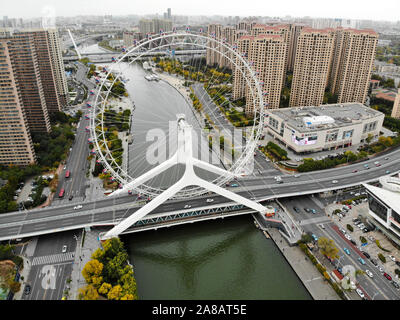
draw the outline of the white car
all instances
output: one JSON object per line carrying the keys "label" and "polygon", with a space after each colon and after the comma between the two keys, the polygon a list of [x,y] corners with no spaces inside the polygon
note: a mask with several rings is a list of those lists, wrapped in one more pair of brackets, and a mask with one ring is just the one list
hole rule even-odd
{"label": "white car", "polygon": [[205,200],[207,201],[205,202],[210,203],[214,201],[214,199],[209,198]]}
{"label": "white car", "polygon": [[191,208],[191,205],[185,205],[184,208],[185,209]]}
{"label": "white car", "polygon": [[365,269],[365,273],[371,278],[373,278],[373,276],[372,272],[367,269],[366,271]]}
{"label": "white car", "polygon": [[82,208],[84,206],[80,205],[78,205],[74,207],[74,210],[77,210]]}
{"label": "white car", "polygon": [[362,290],[358,288],[357,287],[356,291],[358,295],[362,298],[364,298],[364,294]]}
{"label": "white car", "polygon": [[294,176],[295,178],[299,177],[299,174],[295,174]]}
{"label": "white car", "polygon": [[350,241],[352,239],[350,235],[349,234],[345,234],[345,238]]}
{"label": "white car", "polygon": [[346,235],[346,231],[342,228],[339,228],[339,229],[342,233]]}
{"label": "white car", "polygon": [[334,184],[338,183],[338,180],[332,180],[333,185]]}
{"label": "white car", "polygon": [[67,245],[64,245],[62,248],[62,253],[65,253],[67,250]]}
{"label": "white car", "polygon": [[395,262],[396,260],[394,256],[390,255],[389,256],[389,257],[391,260]]}
{"label": "white car", "polygon": [[382,268],[384,267],[379,266],[378,268],[381,273],[385,273],[384,269]]}

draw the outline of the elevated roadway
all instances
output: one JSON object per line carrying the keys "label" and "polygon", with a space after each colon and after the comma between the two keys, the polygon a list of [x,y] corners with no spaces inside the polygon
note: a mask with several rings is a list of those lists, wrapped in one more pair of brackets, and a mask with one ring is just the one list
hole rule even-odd
{"label": "elevated roadway", "polygon": [[[300,174],[297,178],[292,175],[282,175],[283,184],[277,184],[273,176],[259,177],[246,177],[238,180],[240,187],[231,189],[243,196],[256,198],[258,202],[267,200],[293,196],[297,196],[351,187],[368,182],[375,181],[389,170],[391,174],[400,172],[400,148],[391,152],[363,162],[339,168]],[[0,240],[5,240],[75,229],[89,226],[114,225],[141,207],[143,203],[134,201],[134,197],[127,195],[119,197],[100,199],[96,201],[81,202],[83,207],[79,210],[72,209],[76,204],[68,204],[33,210],[10,213],[0,215]],[[232,205],[232,201],[220,196],[208,195],[201,197],[185,200],[174,200],[168,201],[156,208],[150,215],[146,216],[143,220],[160,215],[166,216],[184,212],[188,212]],[[215,200],[211,204],[206,203],[206,199],[211,197]],[[191,209],[184,209],[185,204],[191,204]],[[374,162],[379,161],[381,165],[377,167]],[[367,163],[370,169],[364,168]],[[338,183],[331,183],[336,179]]]}

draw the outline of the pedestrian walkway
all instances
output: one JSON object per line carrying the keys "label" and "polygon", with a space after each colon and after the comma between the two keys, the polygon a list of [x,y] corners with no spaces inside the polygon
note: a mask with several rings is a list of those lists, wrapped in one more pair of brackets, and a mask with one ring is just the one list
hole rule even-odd
{"label": "pedestrian walkway", "polygon": [[267,232],[274,241],[281,252],[298,276],[314,300],[340,300],[340,298],[331,286],[325,280],[316,268],[303,252],[298,246],[289,246],[285,239],[279,231],[279,230],[272,228],[268,228]]}
{"label": "pedestrian walkway", "polygon": [[66,253],[65,253],[50,255],[38,257],[35,257],[32,262],[32,266],[44,264],[55,264],[68,261],[74,260],[74,253],[72,252],[68,252]]}
{"label": "pedestrian walkway", "polygon": [[[71,277],[70,290],[68,296],[68,300],[77,300],[78,298],[79,289],[86,286],[86,282],[82,275],[82,270],[87,262],[91,260],[91,257],[95,250],[101,247],[101,243],[99,239],[99,234],[105,230],[99,229],[93,229],[89,231],[84,231],[80,234],[78,239],[78,243],[75,254],[75,258],[72,270]],[[81,240],[84,235],[84,241]]]}

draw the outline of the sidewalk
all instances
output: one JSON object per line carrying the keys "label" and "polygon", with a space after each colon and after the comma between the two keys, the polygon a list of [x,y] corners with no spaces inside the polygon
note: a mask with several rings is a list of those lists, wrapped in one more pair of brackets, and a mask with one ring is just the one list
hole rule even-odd
{"label": "sidewalk", "polygon": [[298,276],[314,300],[341,300],[329,283],[326,282],[323,277],[309,259],[305,255],[298,246],[289,246],[284,238],[279,231],[273,228],[268,228],[268,233],[274,241],[281,252]]}
{"label": "sidewalk", "polygon": [[[85,287],[86,283],[82,275],[82,270],[87,262],[90,260],[93,253],[96,249],[101,247],[101,242],[98,240],[101,230],[95,229],[97,230],[85,231],[83,229],[78,238],[78,244],[76,248],[75,254],[75,258],[74,263],[72,268],[71,277],[70,288],[68,296],[68,300],[78,300],[79,288]],[[82,244],[82,238],[83,234],[84,236],[83,247]]]}

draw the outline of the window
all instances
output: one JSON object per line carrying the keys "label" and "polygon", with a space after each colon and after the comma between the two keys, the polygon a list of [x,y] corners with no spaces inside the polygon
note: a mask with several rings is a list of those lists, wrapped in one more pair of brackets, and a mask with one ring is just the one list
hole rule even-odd
{"label": "window", "polygon": [[387,214],[388,208],[379,201],[373,196],[369,193],[368,192],[368,197],[369,207],[372,212],[385,221],[387,221]]}

